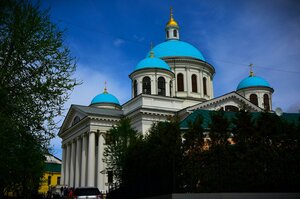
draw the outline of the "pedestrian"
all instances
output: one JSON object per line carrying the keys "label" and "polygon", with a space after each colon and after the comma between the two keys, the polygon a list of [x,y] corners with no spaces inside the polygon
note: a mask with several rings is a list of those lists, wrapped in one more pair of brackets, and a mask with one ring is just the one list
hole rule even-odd
{"label": "pedestrian", "polygon": [[64,188],[65,187],[61,186],[60,191],[61,192],[60,196],[62,197],[63,196]]}

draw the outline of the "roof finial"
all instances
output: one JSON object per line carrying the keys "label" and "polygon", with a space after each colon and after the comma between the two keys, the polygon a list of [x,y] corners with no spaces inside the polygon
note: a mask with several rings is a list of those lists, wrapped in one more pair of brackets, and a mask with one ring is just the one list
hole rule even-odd
{"label": "roof finial", "polygon": [[107,90],[107,85],[106,87],[107,83],[105,80],[104,84],[105,84],[104,88],[104,92],[103,93],[107,94],[108,93]]}
{"label": "roof finial", "polygon": [[253,64],[251,63],[249,64],[250,70],[250,77],[254,76],[253,68]]}
{"label": "roof finial", "polygon": [[150,56],[148,57],[153,58],[154,58],[153,45],[152,41],[151,43],[150,46]]}
{"label": "roof finial", "polygon": [[171,5],[170,10],[170,19],[173,19],[173,9]]}

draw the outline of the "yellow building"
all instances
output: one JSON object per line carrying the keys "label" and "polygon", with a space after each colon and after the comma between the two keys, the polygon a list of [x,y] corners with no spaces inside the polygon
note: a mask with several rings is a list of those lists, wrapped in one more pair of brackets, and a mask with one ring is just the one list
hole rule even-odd
{"label": "yellow building", "polygon": [[54,156],[49,154],[50,155],[46,155],[45,169],[44,173],[43,178],[40,185],[39,192],[41,194],[46,194],[48,191],[57,186],[60,185],[61,173],[61,160],[58,158]]}

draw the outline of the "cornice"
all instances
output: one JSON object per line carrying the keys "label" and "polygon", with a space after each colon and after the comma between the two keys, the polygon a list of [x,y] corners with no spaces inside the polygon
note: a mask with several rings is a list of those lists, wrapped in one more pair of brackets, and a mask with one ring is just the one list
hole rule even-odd
{"label": "cornice", "polygon": [[263,110],[259,107],[253,104],[247,100],[247,99],[235,92],[232,92],[211,100],[209,100],[200,104],[187,108],[187,111],[190,112],[191,112],[198,109],[205,108],[211,106],[212,106],[221,102],[226,101],[224,100],[234,99],[238,100],[240,102],[245,103],[245,105],[253,110],[260,111],[262,111]]}
{"label": "cornice", "polygon": [[203,65],[211,70],[212,74],[216,73],[215,72],[215,67],[214,69],[213,65],[212,65],[207,62],[197,59],[189,57],[163,57],[165,58],[161,58],[168,63],[173,64],[177,62],[178,64],[178,62],[183,63],[192,63],[198,65]]}

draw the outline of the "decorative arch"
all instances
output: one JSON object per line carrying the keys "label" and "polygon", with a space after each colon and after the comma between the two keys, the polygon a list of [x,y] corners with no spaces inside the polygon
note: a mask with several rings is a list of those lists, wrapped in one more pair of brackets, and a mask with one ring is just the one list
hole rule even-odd
{"label": "decorative arch", "polygon": [[250,97],[250,102],[258,106],[258,98],[256,94],[251,94]]}
{"label": "decorative arch", "polygon": [[165,96],[166,94],[165,82],[165,78],[163,77],[159,77],[158,80],[158,95]]}
{"label": "decorative arch", "polygon": [[73,118],[72,126],[76,124],[80,121],[80,117],[79,116],[75,116],[74,120]]}
{"label": "decorative arch", "polygon": [[270,111],[269,94],[268,96],[268,94],[264,94],[263,98],[264,108],[266,111]]}
{"label": "decorative arch", "polygon": [[184,83],[183,78],[184,80],[183,75],[184,74],[180,73],[178,74],[177,75],[177,90],[180,91],[184,91]]}
{"label": "decorative arch", "polygon": [[143,78],[142,82],[142,86],[143,92],[141,93],[146,94],[151,94],[151,81],[150,77],[147,76]]}
{"label": "decorative arch", "polygon": [[225,107],[225,111],[234,112],[238,112],[239,110],[239,108],[235,106],[231,105],[226,105]]}
{"label": "decorative arch", "polygon": [[198,92],[197,85],[197,77],[194,73],[191,78],[192,82],[192,92],[198,93],[196,92]]}

